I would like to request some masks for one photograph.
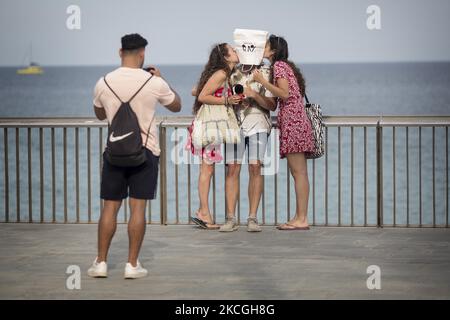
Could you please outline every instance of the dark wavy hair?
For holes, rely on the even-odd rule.
[[[225,59],[228,55],[227,43],[221,43],[214,46],[210,53],[208,61],[205,66],[197,85],[197,91],[195,100],[193,108],[193,114],[196,114],[200,108],[202,104],[198,99],[198,97],[202,90],[205,85],[211,76],[217,71],[222,70],[226,72],[228,78],[232,73],[226,60]]]
[[[301,95],[305,97],[305,81],[303,76],[299,68],[293,62],[288,59],[289,57],[288,44],[286,40],[282,37],[274,36],[276,35],[271,35],[269,38],[270,49],[274,51],[273,64],[278,61],[282,61],[288,64],[292,69],[297,80]]]

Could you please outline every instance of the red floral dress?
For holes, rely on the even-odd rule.
[[[273,71],[274,75],[274,82],[281,78],[288,80],[289,86],[289,96],[287,100],[278,99],[279,108],[278,117],[278,126],[280,130],[280,158],[285,158],[288,153],[301,153],[314,151],[315,146],[311,123],[306,113],[303,101],[303,97],[300,92],[297,80],[291,67],[285,62],[281,61],[277,61],[274,65]]]

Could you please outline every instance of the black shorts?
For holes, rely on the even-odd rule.
[[[159,157],[154,155],[150,150],[145,149],[147,158],[146,162],[139,166],[135,167],[119,167],[111,165],[105,159],[104,153],[103,155],[103,164],[101,186],[101,198],[105,200],[121,200],[126,198],[129,196],[138,199],[155,199],[156,195],[158,177]]]

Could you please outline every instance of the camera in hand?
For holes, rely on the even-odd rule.
[[[144,70],[151,73],[151,72],[155,70],[155,68],[153,67],[146,67],[148,68],[143,68]]]
[[[233,94],[238,95],[240,95],[244,93],[244,87],[240,84],[236,84],[233,88]]]

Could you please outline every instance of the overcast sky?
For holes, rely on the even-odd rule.
[[[269,0],[238,0],[218,1],[196,0],[126,0],[0,0],[0,41],[1,45],[0,66],[21,65],[31,43],[33,43],[33,59],[43,65],[114,65],[118,63],[117,51],[120,46],[120,38],[123,34],[138,32],[149,40],[146,63],[165,64],[203,64],[212,45],[217,42],[231,42],[234,28],[262,29],[285,37],[289,44],[292,60],[303,63],[403,61],[450,61],[450,0]],[[373,3],[381,8],[381,30],[368,30],[366,23],[368,15],[365,10]],[[78,5],[81,10],[81,30],[69,30],[66,26],[66,21],[69,16],[66,12],[68,5]]]

